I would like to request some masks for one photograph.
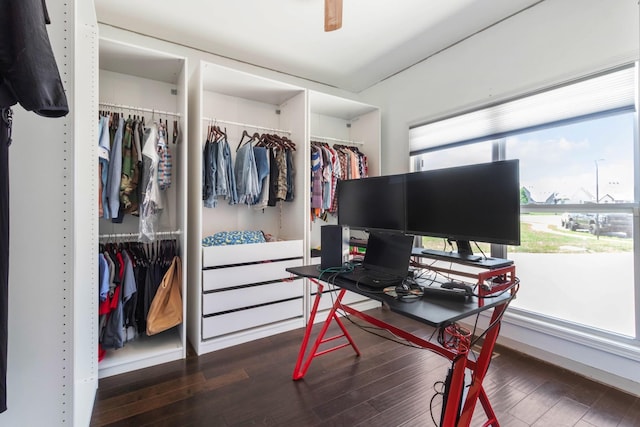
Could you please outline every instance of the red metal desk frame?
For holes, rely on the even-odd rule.
[[[479,400],[488,420],[482,426],[500,427],[499,423],[482,384],[488,369],[493,351],[500,329],[501,318],[511,299],[504,300],[504,302],[494,306],[490,322],[479,355],[475,361],[468,358],[469,344],[453,350],[421,338],[342,303],[343,298],[348,289],[340,288],[337,297],[321,327],[320,331],[309,352],[307,351],[324,286],[323,282],[313,277],[306,277],[318,287],[293,374],[293,380],[300,380],[305,376],[314,358],[346,347],[351,346],[358,357],[361,354],[337,313],[341,310],[373,325],[382,328],[419,346],[434,352],[451,360],[453,370],[442,426],[447,427],[469,427],[476,403]],[[494,293],[507,288],[515,278],[515,267],[511,266],[478,275],[479,280],[497,276],[506,278],[505,282],[490,291]],[[463,393],[465,373],[466,368],[471,371],[472,381],[460,413],[460,397]],[[326,337],[327,330],[333,321],[341,329],[341,334]],[[320,345],[345,338],[346,342],[319,351]],[[488,291],[484,289],[482,294],[489,295]]]

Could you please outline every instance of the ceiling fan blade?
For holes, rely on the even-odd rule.
[[[325,0],[325,13],[324,28],[325,32],[332,31],[342,28],[342,12],[343,0]]]

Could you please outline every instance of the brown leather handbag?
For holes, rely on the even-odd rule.
[[[147,327],[146,331],[149,336],[162,332],[183,322],[183,307],[181,294],[182,282],[182,266],[180,257],[175,256],[160,285],[152,301],[147,317]]]

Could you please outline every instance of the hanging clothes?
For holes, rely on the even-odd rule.
[[[216,207],[217,203],[217,199],[215,191],[216,187],[217,169],[218,146],[215,142],[207,139],[203,151],[203,192],[202,197],[205,207],[212,208]]]
[[[323,167],[321,150],[318,145],[312,145],[311,150],[311,209],[317,216],[322,206],[322,167]]]
[[[146,128],[144,117],[135,115],[125,119],[121,113],[111,112],[107,110],[100,111],[99,122],[98,155],[99,192],[101,196],[98,201],[99,217],[117,223],[123,222],[125,215],[139,216],[139,232],[145,241],[153,241],[160,216],[164,210],[167,190],[171,187],[173,171],[173,155],[171,151],[169,137],[176,143],[180,137],[178,121],[174,121],[173,135],[169,136],[167,128],[168,122],[161,120]]]
[[[238,196],[238,203],[250,205],[255,203],[260,194],[257,170],[253,148],[250,142],[239,147],[236,153],[235,168],[235,174]]]
[[[120,203],[120,183],[122,171],[122,141],[124,129],[124,120],[122,116],[118,116],[115,121],[113,135],[113,139],[111,144],[109,168],[107,183],[107,207],[109,210],[109,216],[114,222],[118,222]]]
[[[120,186],[120,205],[124,213],[132,213],[138,211],[138,206],[137,189],[139,178],[139,169],[137,148],[134,143],[134,127],[135,121],[129,117],[125,123],[125,130],[123,138],[122,155],[122,170]]]
[[[286,154],[287,174],[286,178],[287,182],[287,190],[286,194],[285,201],[290,202],[294,200],[295,196],[295,191],[294,187],[295,179],[295,165],[293,157],[293,150],[286,150]]]
[[[257,146],[253,148],[258,178],[259,190],[259,196],[254,206],[255,209],[263,209],[268,206],[270,182],[270,158],[268,148]]]
[[[237,204],[237,192],[233,170],[233,164],[231,160],[231,151],[225,135],[218,139],[217,142],[218,148],[216,160],[216,194],[223,197],[228,200],[230,205]]]
[[[158,186],[161,191],[170,188],[172,179],[172,156],[167,140],[167,131],[166,126],[161,119],[158,126],[157,135],[156,148],[158,152],[158,165],[157,174]]]
[[[158,166],[160,159],[156,145],[158,137],[158,128],[155,123],[146,129],[144,134],[142,151],[143,155],[143,177],[142,184],[144,187],[141,203],[140,212],[140,239],[145,242],[154,241],[160,214],[164,208],[164,204],[162,195],[160,191],[158,179]]]
[[[101,116],[99,120],[99,127],[98,154],[99,164],[98,171],[99,175],[98,179],[99,185],[98,199],[99,209],[99,217],[102,218],[109,219],[110,218],[108,206],[107,189],[107,184],[109,172],[110,145],[109,130],[109,124],[110,120],[108,116]]]
[[[99,266],[99,325],[99,361],[105,356],[107,350],[116,350],[122,348],[130,341],[145,333],[148,312],[156,292],[177,252],[176,240],[170,239],[146,243],[101,244],[98,258]]]
[[[312,219],[319,217],[324,218],[328,213],[335,214],[338,210],[336,189],[338,180],[356,179],[368,176],[367,156],[356,147],[336,144],[331,147],[326,143],[311,141],[311,211]]]
[[[209,127],[203,150],[203,168],[202,172],[203,182],[203,205],[209,208],[213,208],[217,206],[218,198],[226,199],[230,205],[234,205],[238,203],[238,193],[236,181],[230,147],[228,143],[226,133],[221,131],[217,126]]]

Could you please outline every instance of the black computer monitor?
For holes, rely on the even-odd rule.
[[[404,175],[388,175],[339,181],[337,185],[338,209],[338,223],[353,229],[366,230],[386,230],[403,231],[405,227],[405,202]]]
[[[520,245],[520,207],[519,160],[504,161],[441,169],[406,174],[406,233],[446,238],[457,243],[459,253],[472,255],[470,241],[515,245]]]

